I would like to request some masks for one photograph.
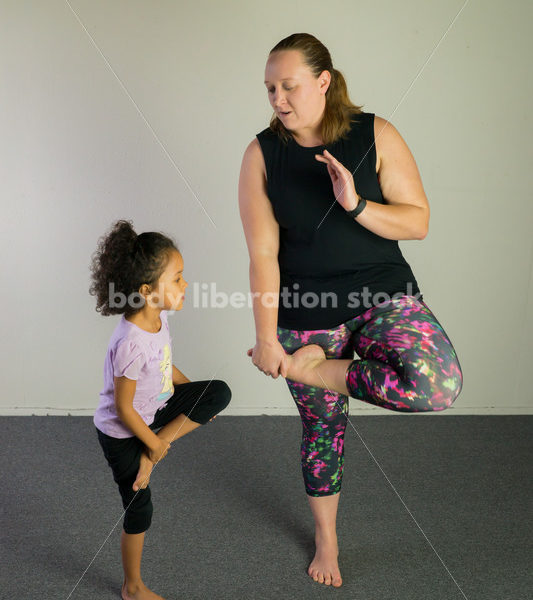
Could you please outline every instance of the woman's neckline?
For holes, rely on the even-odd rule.
[[[315,150],[319,148],[323,148],[327,145],[323,144],[321,144],[313,146],[304,146],[297,142],[293,135],[291,138],[296,145],[300,148],[304,149],[305,150]]]

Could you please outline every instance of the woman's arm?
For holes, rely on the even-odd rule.
[[[361,213],[355,217],[356,221],[373,233],[387,239],[395,240],[424,239],[429,228],[429,206],[414,158],[406,144],[396,129],[388,121],[376,116],[374,122],[378,181],[386,204],[368,200]],[[327,149],[321,154],[315,154],[316,160],[325,163],[332,181],[336,201],[347,211],[355,209],[358,204],[359,195],[354,185],[353,173],[337,160]],[[328,211],[323,218],[327,218]]]
[[[277,301],[279,290],[280,281],[279,264],[277,258],[267,255],[258,255],[250,259],[249,272],[250,289],[252,293],[253,303],[253,309],[256,333],[256,341],[271,343],[277,341],[277,326],[278,310]]]
[[[275,378],[281,373],[285,377],[286,371],[286,354],[277,338],[278,300],[280,285],[280,275],[278,259],[279,245],[279,226],[275,217],[267,192],[264,158],[258,141],[255,137],[244,152],[239,181],[239,208],[250,259],[249,271],[250,287],[252,293],[256,335],[256,345],[254,349],[253,362],[262,372]]]
[[[247,244],[250,260],[249,272],[257,339],[270,340],[277,340],[277,319],[278,307],[276,303],[279,292],[280,278],[278,258],[279,246],[279,226],[273,212],[272,206],[268,197],[264,169],[264,160],[258,140],[254,138],[244,153],[239,180],[239,209]]]
[[[423,239],[428,233],[430,213],[429,205],[415,160],[406,143],[391,122],[375,115],[374,122],[374,132],[378,169],[377,173],[382,195],[388,204],[384,205],[367,200],[367,207],[355,218],[357,222],[376,234],[388,239],[398,240],[411,239]]]

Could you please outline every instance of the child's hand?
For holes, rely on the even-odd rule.
[[[154,449],[149,448],[146,452],[149,458],[154,464],[163,459],[167,454],[170,447],[170,443],[163,439],[159,438],[159,445]]]

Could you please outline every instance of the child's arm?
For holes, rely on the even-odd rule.
[[[177,385],[190,382],[190,381],[178,368],[173,365],[172,364],[173,370],[173,385]],[[214,417],[209,420],[212,421],[216,418],[216,414]]]
[[[122,422],[145,444],[148,449],[147,453],[151,461],[155,463],[166,456],[170,444],[159,437],[152,431],[133,407],[133,400],[136,388],[136,380],[131,380],[124,376],[120,377],[114,376],[114,394],[117,413]]]
[[[190,380],[178,369],[173,365],[172,364],[173,372],[172,377],[173,381],[173,385],[177,385],[190,382]]]

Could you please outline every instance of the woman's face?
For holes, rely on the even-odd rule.
[[[314,129],[320,122],[325,106],[325,95],[331,79],[329,71],[323,71],[316,79],[308,66],[302,62],[302,54],[297,50],[284,50],[272,54],[267,61],[265,72],[265,82],[270,103],[276,114],[286,128],[293,131],[300,132],[306,129]]]

